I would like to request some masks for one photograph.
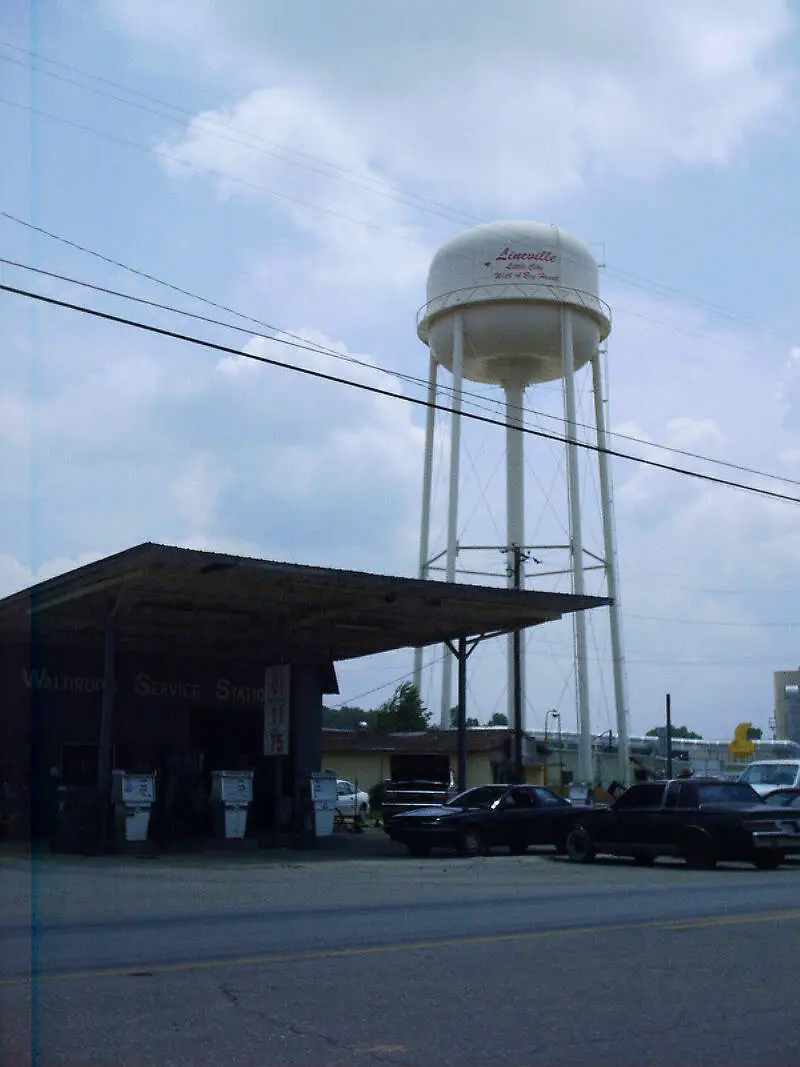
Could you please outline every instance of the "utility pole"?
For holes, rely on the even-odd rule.
[[[458,791],[463,792],[467,789],[466,778],[466,707],[467,685],[467,662],[468,652],[466,636],[458,638],[457,651],[458,672],[457,735]]]
[[[513,634],[513,757],[515,772],[515,781],[524,782],[523,751],[522,706],[521,645],[521,632],[518,628]],[[513,556],[513,587],[518,590],[522,588],[522,546],[516,544],[512,546]]]
[[[673,775],[672,740],[671,705],[671,696],[668,692],[666,695],[666,744],[667,778],[671,779]]]

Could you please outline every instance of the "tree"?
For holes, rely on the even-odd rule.
[[[509,726],[509,721],[507,715],[501,712],[495,712],[489,720],[489,726]]]
[[[339,708],[333,708],[323,707],[323,727],[338,729],[356,729],[361,722],[369,721],[370,712],[360,707],[346,705]]]
[[[425,706],[415,685],[409,681],[398,686],[392,697],[378,708],[368,714],[367,719],[370,726],[382,732],[408,732],[428,729],[430,724],[430,713]]]
[[[458,722],[458,707],[456,705],[450,709],[450,725],[453,729],[457,728]],[[467,717],[465,722],[466,728],[477,728],[481,725],[478,719],[473,717]]]
[[[751,726],[748,730],[748,735],[747,733],[748,740],[754,741],[762,739],[763,733],[762,729],[758,727]]]
[[[703,739],[700,734],[690,730],[687,726],[673,726],[671,728],[671,737],[674,739]],[[664,727],[650,729],[645,736],[654,737],[659,736],[659,730],[664,730]]]

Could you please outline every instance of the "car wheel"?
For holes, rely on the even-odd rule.
[[[704,830],[694,830],[685,837],[682,848],[683,858],[688,867],[698,870],[712,870],[717,864],[717,849],[711,837]]]
[[[425,857],[429,855],[431,850],[431,845],[426,842],[416,842],[412,843],[409,843],[407,847],[410,854],[415,857]]]
[[[487,848],[485,838],[481,829],[476,826],[468,826],[462,831],[459,842],[459,850],[460,854],[473,857],[486,854]]]
[[[520,841],[519,842],[515,842],[509,845],[509,850],[512,855],[522,855],[528,850],[528,843]]]
[[[773,870],[779,867],[785,858],[784,853],[769,853],[756,855],[753,861],[757,869],[762,870]]]
[[[651,855],[643,853],[637,853],[632,857],[636,865],[641,866],[650,867],[654,865],[655,857]]]
[[[596,853],[589,834],[584,827],[576,827],[569,832],[566,841],[566,851],[570,861],[578,863],[590,863],[595,859]]]

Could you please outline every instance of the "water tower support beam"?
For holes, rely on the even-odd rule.
[[[581,596],[585,594],[583,549],[576,417],[572,315],[569,309],[561,307],[561,349],[566,421],[568,490],[570,511],[570,531],[572,555],[572,582],[574,595]],[[593,780],[592,740],[588,685],[586,623],[585,612],[578,611],[573,614],[575,639],[579,733],[579,780],[589,786]]]
[[[627,691],[621,629],[621,610],[617,572],[617,560],[613,500],[607,450],[607,435],[601,361],[601,355],[599,349],[591,360],[598,452],[599,478],[604,540],[605,564],[608,595],[612,602],[609,608],[611,644],[618,738],[619,781],[626,786],[630,780],[630,745],[629,740]]]
[[[505,384],[506,422],[506,492],[508,567],[508,587],[513,588],[524,588],[524,579],[519,556],[525,543],[524,522],[524,444],[523,421],[524,387],[516,384]],[[519,717],[524,718],[524,680],[525,676],[524,647],[517,634],[510,634],[508,640],[507,667],[507,684],[508,722],[516,728],[523,729],[525,724],[516,722],[516,705],[519,700],[522,710]]]
[[[463,319],[460,312],[455,312],[453,324],[453,346],[452,369],[453,382],[450,451],[450,470],[446,567],[446,582],[455,582],[458,541],[458,504],[460,473],[460,451],[464,340]],[[450,727],[450,714],[452,690],[452,658],[446,654],[442,666],[442,686],[440,716],[440,726],[446,729]]]
[[[419,579],[428,578],[430,543],[430,518],[431,508],[433,463],[438,364],[431,349],[429,363],[429,368],[424,455],[419,567]],[[414,654],[413,681],[418,693],[421,695],[422,688],[423,648],[416,648]]]

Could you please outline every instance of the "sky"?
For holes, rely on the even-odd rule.
[[[623,452],[800,499],[800,329],[795,251],[799,244],[798,6],[781,0],[676,0],[656,5],[634,0],[510,0],[500,9],[466,0],[421,3],[296,0],[5,0],[0,28],[0,254],[5,259],[225,322],[199,321],[1,263],[0,282],[211,340],[232,353],[205,349],[0,292],[0,595],[146,540],[400,575],[417,574],[424,429],[421,407],[246,360],[238,352],[257,353],[421,399],[429,356],[414,327],[437,246],[478,221],[528,219],[557,223],[585,241],[601,263],[600,291],[614,313],[607,363],[611,444]],[[674,719],[710,737],[728,738],[744,719],[769,731],[773,671],[800,665],[800,511],[797,504],[615,458],[612,467],[631,731],[639,734],[662,721],[665,693],[671,694]],[[464,420],[459,541],[496,547],[460,557],[461,566],[503,581],[504,430]],[[527,641],[526,726],[542,730],[548,710],[560,710],[565,730],[575,724],[574,661],[569,621],[531,630]],[[526,527],[535,546],[567,538],[563,450],[529,435],[526,440]],[[340,665],[340,702],[374,707],[411,673],[411,652]],[[484,721],[506,707],[504,642],[482,645],[470,661],[469,713]],[[595,733],[615,727],[607,612],[590,614],[590,704]],[[558,384],[528,389],[526,420],[531,427],[564,433]],[[587,450],[580,459],[587,546],[601,552],[596,463]],[[434,545],[442,548],[449,421],[443,416],[436,437]],[[559,554],[531,553],[525,578],[530,588],[568,588],[545,572]],[[471,384],[464,410],[499,416],[499,390]],[[423,697],[437,711],[441,649],[427,653]],[[592,421],[586,374],[578,380],[580,422]],[[604,593],[599,571],[591,573],[590,592]],[[291,346],[258,337],[278,329]]]

